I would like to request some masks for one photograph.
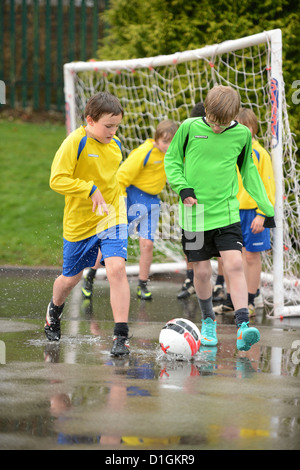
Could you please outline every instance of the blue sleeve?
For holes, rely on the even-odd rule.
[[[96,185],[93,185],[93,186],[90,192],[89,196],[90,198],[97,189],[98,189]]]

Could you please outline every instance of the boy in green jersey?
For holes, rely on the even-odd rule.
[[[260,210],[266,215],[264,227],[274,227],[274,209],[268,198],[263,184],[256,167],[252,160],[252,138],[250,129],[234,120],[240,110],[240,96],[232,87],[218,85],[209,91],[205,100],[206,117],[187,119],[178,129],[165,156],[165,167],[167,178],[173,190],[180,195],[179,223],[183,230],[182,241],[183,249],[189,261],[193,263],[195,288],[203,315],[201,334],[201,344],[214,346],[217,344],[216,323],[212,302],[211,269],[210,258],[220,256],[229,279],[233,304],[235,308],[235,320],[238,328],[237,339],[237,349],[242,350],[249,350],[253,344],[259,341],[260,335],[258,329],[248,327],[249,318],[247,285],[242,262],[242,252],[243,240],[240,223],[238,194],[237,164],[243,180],[243,185],[256,202]]]

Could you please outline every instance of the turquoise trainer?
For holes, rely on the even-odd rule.
[[[215,346],[219,343],[218,342],[216,331],[217,322],[211,318],[209,317],[204,320],[202,320],[201,337],[201,345],[210,346]]]
[[[242,351],[246,351],[250,350],[251,346],[256,343],[260,340],[260,334],[257,328],[252,327],[248,327],[248,322],[243,322],[239,328],[237,332],[237,349]]]

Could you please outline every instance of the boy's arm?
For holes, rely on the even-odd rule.
[[[182,201],[188,198],[190,203],[193,204],[192,199],[197,200],[193,188],[190,188],[184,174],[184,145],[189,129],[189,125],[183,123],[179,128],[176,133],[172,140],[170,145],[165,155],[164,162],[167,179],[170,185],[175,192],[180,195]]]
[[[117,179],[121,188],[123,195],[126,195],[126,188],[130,186],[138,174],[141,170],[143,166],[143,160],[145,156],[144,152],[140,150],[140,146],[139,148],[135,149],[120,166],[117,172]]]
[[[269,200],[261,178],[255,165],[252,159],[252,141],[251,132],[247,128],[247,141],[243,150],[239,157],[237,162],[241,175],[245,189],[256,202],[260,210],[266,215],[264,225],[264,227],[270,228],[275,227],[274,214],[274,208]]]
[[[74,172],[77,162],[78,142],[74,141],[69,141],[65,140],[56,154],[51,167],[50,184],[51,189],[63,195],[73,195],[71,196],[87,199],[94,194],[97,188],[92,181],[87,182],[78,178],[74,178]]]
[[[275,202],[275,183],[273,170],[271,158],[268,152],[264,148],[260,148],[260,156],[258,170],[262,180],[269,200],[274,208]],[[257,215],[263,215],[259,209],[257,209]]]

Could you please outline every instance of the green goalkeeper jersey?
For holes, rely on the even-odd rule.
[[[214,133],[203,117],[188,119],[180,126],[171,143],[165,157],[165,169],[168,181],[174,191],[181,196],[179,211],[179,223],[182,228],[192,232],[209,230],[226,226],[239,221],[239,202],[236,196],[239,190],[237,171],[238,166],[246,190],[256,202],[259,209],[268,217],[274,217],[274,209],[267,196],[264,186],[257,169],[252,159],[252,138],[250,130],[245,126],[234,121],[221,134]],[[197,198],[198,204],[191,207],[184,206],[182,202],[188,195]]]

